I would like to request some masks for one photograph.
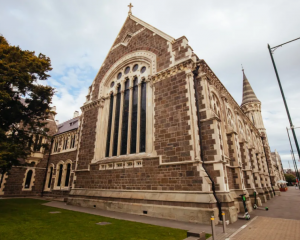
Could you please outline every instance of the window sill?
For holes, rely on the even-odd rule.
[[[69,149],[58,152],[51,153],[51,155],[53,155],[65,153],[71,152],[77,150],[77,148],[71,148],[73,149]]]
[[[69,187],[65,187],[59,188],[61,187],[55,187],[57,188],[53,188],[52,190],[61,191],[70,191],[70,188]]]
[[[98,160],[94,160],[91,164],[108,163],[121,162],[126,161],[137,160],[141,160],[145,158],[157,158],[159,157],[153,154],[145,153],[139,153],[137,154],[132,154],[109,157],[106,157]]]

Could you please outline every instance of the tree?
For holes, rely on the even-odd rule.
[[[293,185],[290,183],[295,182],[296,182],[296,177],[292,174],[284,174],[285,178],[289,185]]]
[[[45,80],[51,76],[46,73],[52,70],[50,58],[40,53],[37,57],[34,51],[22,50],[17,46],[11,46],[4,37],[0,35],[0,172],[2,176],[0,180],[0,187],[2,182],[4,174],[10,170],[14,166],[25,164],[23,160],[35,149],[32,149],[32,140],[38,138],[35,136],[47,136],[46,120],[51,112],[50,106],[54,92],[54,88],[47,86],[38,83],[38,80]]]

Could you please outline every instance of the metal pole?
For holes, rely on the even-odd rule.
[[[297,163],[296,163],[293,149],[290,138],[288,128],[285,129],[287,129],[287,133],[291,149],[292,158],[293,162],[296,175],[299,181],[299,173],[297,167]],[[299,188],[300,190],[300,185]]]
[[[299,179],[298,173],[297,175],[298,170],[295,164],[295,158],[293,153],[291,150],[291,154],[293,162],[295,173],[296,175],[296,179],[300,180]],[[296,184],[297,186],[297,182],[296,180]],[[300,186],[298,186],[299,188],[300,190]]]
[[[290,127],[291,127],[294,139],[298,154],[300,160],[300,151],[296,135],[294,129],[294,128],[291,117],[289,111],[286,101],[285,97],[281,84],[277,69],[275,63],[272,53],[272,51],[269,44],[268,43],[268,47],[271,58],[276,75],[279,86],[284,103],[288,117],[290,123]]]
[[[226,222],[225,217],[225,213],[223,210],[222,215],[223,229],[223,233],[226,233]]]
[[[214,216],[211,216],[211,220],[212,234],[212,240],[215,240],[215,227],[214,220]]]

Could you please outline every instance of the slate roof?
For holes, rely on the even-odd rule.
[[[57,128],[58,129],[56,134],[54,135],[62,134],[62,133],[70,131],[78,128],[78,125],[79,117],[77,117],[72,119],[71,119],[58,125]]]
[[[243,98],[242,103],[241,105],[251,102],[260,102],[256,96],[244,72],[244,69],[243,72]]]

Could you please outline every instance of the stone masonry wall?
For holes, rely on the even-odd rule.
[[[99,170],[99,164],[91,165],[91,172],[76,172],[76,188],[107,189],[139,190],[145,190],[192,191],[202,191],[202,178],[197,170],[197,167],[192,164],[166,165],[159,165],[159,158],[150,158],[148,159],[143,159],[143,166],[134,168],[113,169]]]
[[[167,163],[174,162],[191,161],[190,151],[192,150],[192,145],[190,144],[191,136],[189,132],[190,128],[188,122],[190,118],[188,115],[189,108],[187,105],[188,99],[186,96],[187,91],[186,86],[187,84],[186,75],[183,71],[173,76],[168,78],[154,84],[155,90],[155,100],[154,98],[155,106],[155,122],[154,126],[155,130],[155,149],[158,155],[162,155],[162,162]]]

